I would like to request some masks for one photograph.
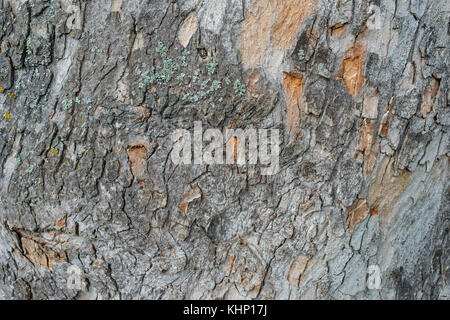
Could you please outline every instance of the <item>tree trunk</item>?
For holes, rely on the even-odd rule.
[[[0,297],[7,299],[434,299],[449,299],[449,100],[449,13],[447,0],[207,0],[0,0],[0,190]],[[279,129],[279,171],[264,176],[262,164],[179,164],[172,161],[173,134],[178,128],[192,131],[197,120],[204,128]],[[235,137],[226,144],[234,161],[239,144],[245,147],[245,140]]]

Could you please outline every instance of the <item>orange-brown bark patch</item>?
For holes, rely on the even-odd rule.
[[[365,79],[363,75],[363,66],[365,51],[362,45],[357,43],[351,48],[346,52],[346,56],[343,61],[341,71],[341,76],[347,89],[350,94],[354,97],[358,94],[361,89]]]
[[[288,131],[292,133],[298,124],[300,115],[300,102],[302,97],[304,80],[299,76],[294,76],[288,73],[284,73],[284,79],[283,81],[286,99],[287,104],[286,111],[286,124]]]
[[[284,0],[278,2],[280,6],[279,11],[273,30],[273,43],[284,49],[290,48],[295,40],[303,22],[308,15],[314,12],[317,0]]]
[[[359,199],[351,206],[348,212],[348,228],[350,232],[351,233],[356,225],[357,225],[365,219],[368,213],[368,207],[366,201],[364,200]]]
[[[366,155],[370,150],[371,147],[374,134],[374,123],[370,121],[363,121],[359,131],[360,132],[357,150],[362,152],[362,153]]]
[[[147,148],[143,145],[135,145],[127,147],[127,151],[128,155],[130,163],[131,163],[131,170],[133,174],[134,177],[141,177],[144,173],[146,169],[147,162],[146,158],[147,154]]]
[[[260,72],[255,70],[249,75],[249,79],[247,87],[247,93],[249,97],[253,98],[257,98],[258,96],[258,85],[260,78],[261,75]]]
[[[63,217],[55,222],[56,229],[57,228],[59,229],[65,226],[66,224],[66,216],[63,216]]]
[[[340,37],[346,33],[348,23],[338,23],[334,25],[330,28],[330,30],[331,36],[336,37]]]
[[[67,257],[65,252],[59,252],[52,249],[45,245],[26,237],[21,237],[21,245],[24,251],[25,257],[31,262],[36,265],[42,266],[51,270],[53,263],[61,263],[67,261]]]
[[[305,255],[300,255],[300,256],[294,259],[291,264],[289,270],[287,279],[290,284],[291,285],[296,287],[298,286],[302,276],[304,273],[310,259]]]
[[[179,30],[177,36],[179,42],[183,47],[187,47],[187,44],[188,46],[190,40],[197,30],[198,28],[198,18],[195,12],[192,12],[184,21]]]
[[[262,61],[266,51],[272,44],[277,46],[282,49],[287,49],[291,47],[295,40],[303,22],[308,15],[314,12],[317,0],[255,0],[247,13],[244,21],[242,30],[239,36],[240,49],[243,65],[247,68],[255,68],[261,66]]]
[[[409,177],[411,173],[406,170],[399,171],[396,176],[395,173],[393,161],[393,158],[386,157],[382,162],[377,170],[376,175],[369,188],[367,200],[368,203],[371,208],[377,206],[378,208],[377,213],[384,218],[388,219],[398,201],[399,198],[406,188],[407,186]]]
[[[245,19],[242,30],[239,36],[241,57],[242,57],[242,61],[245,67],[250,68],[254,68],[260,65],[265,52],[270,43],[271,26],[273,25],[274,16],[274,12],[276,12],[276,6],[277,2],[273,0],[261,0],[259,1],[255,1],[246,16]]]
[[[435,79],[432,79],[426,88],[423,96],[423,100],[420,109],[421,113],[424,117],[433,110],[433,103],[434,99],[438,93],[440,85],[440,82]]]

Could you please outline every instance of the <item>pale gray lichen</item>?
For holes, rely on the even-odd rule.
[[[236,79],[234,83],[233,90],[234,88],[234,93],[239,96],[240,96],[244,95],[246,91],[246,87],[245,84],[241,83],[242,82],[238,79]]]
[[[210,76],[214,74],[218,65],[218,64],[215,59],[214,59],[210,61],[206,64],[208,75],[210,75]]]
[[[300,49],[297,54],[299,60],[301,61],[305,59],[305,55],[304,50]]]
[[[73,104],[73,100],[71,99],[64,99],[62,103],[63,108],[66,110],[67,110],[71,109]]]
[[[168,49],[164,44],[162,41],[158,41],[158,46],[157,44],[156,52],[160,54],[162,58],[163,57],[166,57],[168,53]]]

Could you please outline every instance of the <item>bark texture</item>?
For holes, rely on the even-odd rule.
[[[0,0],[0,297],[8,299],[440,299],[449,299],[449,103],[449,4],[447,0],[116,0]],[[202,121],[204,127],[233,128],[278,128],[281,133],[279,174],[262,176],[259,165],[175,165],[170,161],[171,133],[177,128],[192,129],[194,121]],[[69,267],[80,267],[83,282],[80,290],[67,287]],[[379,266],[382,285],[377,289],[367,285],[371,265]]]

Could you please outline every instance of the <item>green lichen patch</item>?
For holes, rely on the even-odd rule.
[[[141,58],[137,59],[134,69],[134,73],[138,83],[137,87],[132,87],[131,92],[133,97],[137,97],[139,92],[151,89],[153,93],[158,88],[170,88],[177,93],[179,101],[184,104],[190,103],[194,104],[206,100],[222,102],[227,91],[233,93],[238,96],[242,96],[246,90],[245,84],[243,84],[239,78],[233,82],[228,77],[220,78],[220,67],[215,57],[193,69],[191,63],[196,61],[190,50],[184,49],[181,50],[175,47],[169,49],[162,41],[158,41],[155,47],[155,59],[150,63],[142,62]]]

